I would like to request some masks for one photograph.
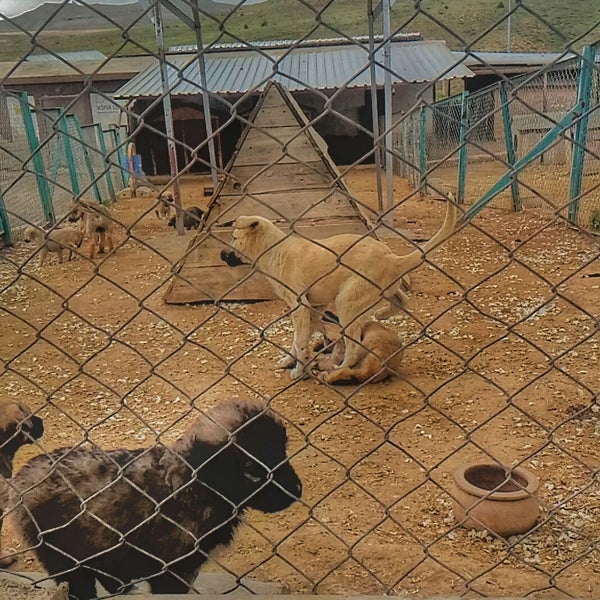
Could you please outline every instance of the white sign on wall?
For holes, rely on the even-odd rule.
[[[127,125],[126,113],[121,109],[125,104],[125,100],[118,100],[112,99],[100,94],[94,93],[90,93],[90,102],[92,113],[93,122],[101,124],[104,129],[114,125]]]

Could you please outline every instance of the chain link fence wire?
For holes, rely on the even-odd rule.
[[[518,184],[516,191],[509,189],[495,196],[494,203],[500,206],[521,205],[539,208],[546,206],[550,210],[567,206],[573,197],[578,206],[576,223],[594,231],[599,207],[598,193],[598,155],[596,146],[598,111],[598,70],[593,69],[589,83],[590,102],[584,111],[586,142],[581,165],[573,166],[573,151],[577,146],[573,126],[564,126],[541,151],[536,152],[542,142],[574,108],[579,100],[578,87],[582,79],[582,72],[575,59],[560,61],[538,72],[501,81],[475,93],[458,95],[433,104],[428,111],[425,135],[427,142],[427,165],[433,176],[455,182],[455,186],[466,193],[466,203],[475,203],[488,191],[480,186],[465,186],[471,169],[485,169],[490,177],[500,179],[507,169],[524,160],[526,164],[514,175]],[[460,156],[445,160],[447,153],[458,146],[468,155],[460,170]],[[579,195],[573,196],[572,181],[579,172],[586,173]],[[421,180],[427,176],[425,169],[421,168]],[[455,172],[447,170],[455,163]],[[537,153],[532,159],[527,157],[532,153]]]
[[[505,26],[507,12],[471,39],[460,38],[450,19],[419,2],[384,36],[355,37],[330,15],[337,2],[293,5],[310,23],[295,40],[255,42],[238,22],[251,7],[239,3],[221,14],[201,10],[202,25],[215,37],[189,36],[201,49],[168,54],[169,28],[160,28],[157,2],[148,2],[128,25],[119,25],[104,6],[80,2],[118,31],[121,39],[102,62],[103,68],[131,53],[155,55],[156,64],[122,88],[139,85],[124,102],[115,87],[115,123],[84,121],[69,108],[96,93],[110,97],[91,73],[67,109],[43,109],[35,91],[16,90],[8,70],[0,93],[0,215],[5,245],[0,251],[1,463],[9,468],[2,482],[2,569],[67,583],[80,600],[150,587],[154,592],[206,591],[196,567],[230,576],[222,592],[259,589],[255,581],[276,583],[278,592],[355,595],[593,597],[599,593],[599,333],[598,66],[578,39],[564,40],[564,59],[512,78],[490,63],[500,82],[468,93],[451,73],[462,62],[453,55],[428,79],[413,77],[385,58],[386,40],[424,51],[427,40],[411,33],[416,24],[434,20],[467,54],[476,42]],[[270,250],[246,258],[252,265],[229,267],[220,258],[236,247],[231,235],[236,216],[266,214],[282,232],[275,246],[301,246],[284,279],[276,279],[263,260]],[[374,235],[399,256],[423,246],[441,227],[450,191],[462,217],[453,234],[403,278],[379,281],[376,274],[392,260],[374,241]],[[540,508],[523,530],[488,523],[478,507],[505,505],[516,495]],[[330,378],[340,360],[338,338],[378,365],[345,386]],[[343,270],[375,294],[348,319],[330,274]],[[306,365],[277,363],[288,355],[304,309],[329,297],[317,307]],[[30,39],[26,54],[50,54],[64,63],[47,41],[55,21],[71,7],[54,4]],[[490,464],[494,476],[469,481],[480,493],[468,507],[455,474],[471,464]],[[194,14],[187,0],[175,5],[161,1],[162,13],[192,29]],[[557,33],[532,2],[522,1],[514,10]],[[68,228],[80,241],[58,243],[41,264],[43,248]],[[394,81],[391,128],[385,116],[385,73]],[[348,76],[348,63],[334,63],[338,46],[357,52]],[[24,241],[27,226],[46,227],[37,243]],[[403,308],[375,319],[392,294]],[[322,237],[353,234],[331,252]],[[456,93],[436,102],[434,92],[450,81]],[[310,289],[287,278],[291,272],[308,274]],[[232,542],[213,551],[240,520]],[[309,280],[325,255],[332,265]],[[382,367],[393,372],[389,379],[373,382]],[[302,495],[287,466],[287,459],[302,482]],[[160,79],[157,92],[147,93],[153,76]],[[159,190],[172,192],[166,205],[158,199]],[[287,450],[282,449],[281,425],[287,429]],[[366,244],[370,249],[359,262],[353,258]],[[539,142],[563,123],[546,146]],[[588,32],[600,30],[599,15]],[[394,173],[384,171],[390,155]]]

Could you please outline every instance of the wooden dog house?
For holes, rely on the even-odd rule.
[[[223,178],[213,195],[203,229],[194,236],[175,270],[175,274],[164,300],[172,304],[216,301],[267,300],[275,297],[270,284],[249,266],[229,267],[220,259],[220,253],[231,239],[233,222],[239,215],[260,215],[274,221],[284,230],[290,229],[313,240],[341,233],[369,233],[373,231],[363,208],[347,187],[339,171],[329,156],[325,142],[312,127],[299,106],[287,89],[275,82],[270,82],[265,88],[241,137]]]

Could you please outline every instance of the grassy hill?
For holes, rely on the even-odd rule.
[[[244,6],[237,10],[215,4],[214,16],[203,18],[203,35],[205,42],[219,41],[316,38],[366,34],[368,29],[365,0],[303,0],[268,0],[263,3]],[[508,0],[421,0],[416,10],[414,0],[397,0],[392,9],[392,31],[419,32],[429,39],[445,39],[451,49],[502,51],[507,48],[507,30],[506,17]],[[79,7],[68,5],[61,9],[59,17],[52,18],[36,38],[36,52],[99,49],[108,55],[143,52],[155,48],[154,29],[146,17],[140,18],[137,5],[97,7],[98,11],[104,11],[121,29],[103,17],[88,20],[79,13],[66,13]],[[568,48],[580,49],[584,43],[592,43],[600,39],[600,2],[596,0],[579,0],[575,3],[564,0],[511,0],[515,10],[511,20],[511,50],[532,52],[559,51]],[[0,31],[0,60],[14,60],[31,50],[31,38],[9,26],[9,33]],[[164,38],[167,46],[195,42],[193,32],[165,10]],[[29,13],[26,29],[34,29],[47,21],[43,13]],[[381,32],[381,19],[376,24],[376,32]]]

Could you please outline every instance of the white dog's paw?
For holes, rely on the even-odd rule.
[[[292,380],[299,380],[308,378],[310,375],[310,371],[304,367],[298,362],[296,366],[290,371],[290,376]]]
[[[279,368],[288,369],[293,367],[296,363],[296,359],[291,354],[287,353],[285,355],[280,358],[277,364],[278,369]]]

